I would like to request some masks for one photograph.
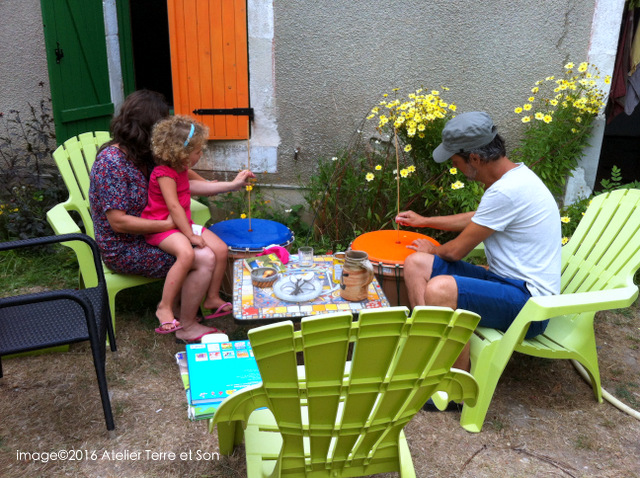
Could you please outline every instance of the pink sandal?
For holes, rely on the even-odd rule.
[[[229,302],[225,302],[225,303],[218,307],[216,311],[212,314],[205,316],[204,319],[207,320],[223,316],[230,314],[233,310],[233,305]],[[231,307],[230,308],[230,309],[225,311],[221,309],[227,306]]]
[[[182,326],[178,325],[177,326],[178,322],[175,318],[174,320],[167,322],[163,322],[159,327],[155,329],[155,332],[159,334],[169,334],[174,332],[183,328]],[[171,325],[172,327],[168,329],[163,328],[166,325]]]

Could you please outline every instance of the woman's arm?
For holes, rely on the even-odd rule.
[[[250,184],[249,178],[255,178],[255,175],[251,171],[247,170],[240,171],[232,181],[207,181],[194,171],[190,169],[188,172],[191,194],[198,196],[210,196],[227,192],[240,190]]]
[[[163,232],[175,228],[175,224],[171,216],[164,220],[152,220],[130,215],[124,211],[115,209],[106,210],[106,216],[110,226],[116,233],[133,234],[146,234]]]

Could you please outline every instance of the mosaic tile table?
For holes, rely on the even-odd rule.
[[[257,288],[252,285],[249,271],[244,267],[241,259],[235,261],[233,271],[233,314],[236,321],[249,323],[274,322],[283,319],[299,319],[307,316],[331,312],[348,311],[357,314],[361,309],[386,307],[390,305],[379,284],[375,278],[368,288],[368,299],[360,302],[350,302],[341,298],[339,286],[332,281],[333,267],[332,256],[314,256],[314,266],[301,268],[294,255],[288,265],[284,275],[312,271],[322,285],[322,292],[314,301],[294,303],[284,301],[274,296],[272,287],[264,288]]]

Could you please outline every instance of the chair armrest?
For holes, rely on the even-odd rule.
[[[268,406],[268,400],[263,388],[262,384],[259,384],[247,387],[231,395],[220,404],[209,424],[209,432],[212,433],[216,424],[218,425],[218,432],[219,450],[222,455],[229,455],[233,452],[233,448],[235,444],[239,443],[242,436],[242,429],[238,427],[238,422],[242,422],[242,426],[245,427],[251,413],[258,408]]]
[[[437,393],[432,396],[433,401],[439,409],[444,410],[449,401],[459,402],[464,401],[465,406],[475,406],[479,390],[478,384],[474,377],[468,372],[458,369],[452,368],[443,379],[437,387],[437,391],[446,393],[446,398],[442,397]]]
[[[80,233],[82,232],[65,207],[65,203],[60,203],[55,206],[46,213],[48,223],[49,223],[54,231],[57,235],[66,234]]]
[[[209,207],[192,198],[190,206],[192,219],[194,223],[201,225],[205,225],[211,218],[211,213]]]
[[[638,287],[634,285],[625,287],[600,291],[532,297],[527,302],[513,323],[522,322],[540,321],[570,313],[578,313],[614,309],[627,307],[632,304],[638,295]]]

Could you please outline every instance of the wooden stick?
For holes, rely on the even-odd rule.
[[[248,161],[247,165],[247,169],[251,171],[250,162],[251,161],[250,154],[250,118],[248,118],[247,123],[247,156]],[[248,206],[249,232],[253,231],[252,230],[251,223],[251,191],[252,187],[247,191],[248,199]]]
[[[397,215],[399,215],[400,209],[400,183],[399,160],[399,151],[398,144],[397,129],[394,127],[395,146],[396,156],[396,172],[397,194],[397,201],[396,203]],[[399,232],[400,228],[400,223],[396,223],[397,225],[397,242],[400,242]]]

